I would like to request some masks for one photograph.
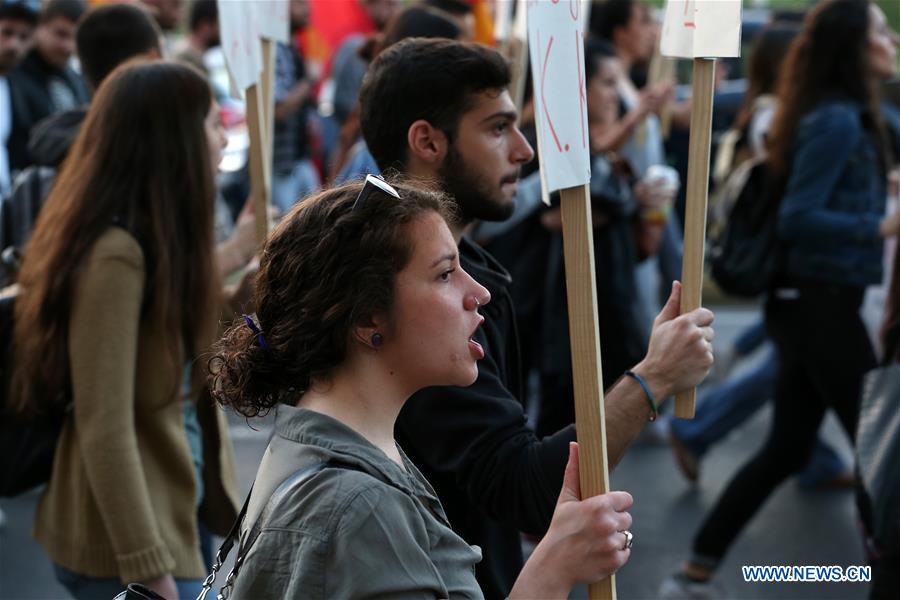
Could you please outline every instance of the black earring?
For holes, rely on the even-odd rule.
[[[373,347],[378,348],[383,345],[383,338],[382,334],[376,332],[372,335],[371,340]]]

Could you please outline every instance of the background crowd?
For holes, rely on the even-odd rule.
[[[225,535],[238,507],[233,456],[223,412],[213,410],[204,360],[218,335],[217,325],[260,310],[250,302],[258,268],[244,104],[232,95],[220,47],[216,0],[142,0],[133,2],[0,0],[0,286],[20,284],[5,411],[36,412],[66,403],[77,426],[62,430],[51,484],[42,496],[33,532],[54,564],[57,579],[76,597],[108,597],[125,581],[145,581],[175,597],[195,596],[212,560],[213,537]],[[848,460],[819,434],[826,412],[835,413],[852,447],[866,422],[886,413],[862,413],[866,373],[900,361],[900,280],[895,275],[899,213],[900,107],[894,101],[898,38],[880,4],[863,0],[825,0],[744,20],[743,59],[722,60],[717,68],[710,243],[727,227],[736,179],[751,164],[765,165],[765,194],[777,207],[777,273],[764,295],[738,299],[759,311],[732,346],[719,348],[692,422],[671,419],[665,410],[639,434],[638,443],[669,443],[680,472],[699,486],[703,455],[767,403],[773,405],[770,434],[736,471],[673,575],[660,578],[663,598],[727,596],[713,577],[725,554],[771,493],[791,475],[809,490],[844,488],[855,498],[866,556],[873,568],[872,598],[900,594],[900,512],[891,508],[900,490],[896,466],[882,477],[890,483],[873,488],[868,453]],[[290,43],[278,45],[275,59],[272,212],[277,219],[309,195],[372,174],[427,175],[455,199],[466,228],[452,229],[462,265],[494,297],[482,314],[499,322],[486,354],[497,379],[469,387],[421,389],[397,420],[397,439],[433,486],[455,532],[484,551],[475,573],[486,598],[509,595],[528,550],[546,534],[560,487],[575,421],[561,216],[558,197],[542,205],[531,84],[511,117],[492,125],[508,142],[508,163],[473,163],[474,150],[454,138],[434,169],[403,154],[388,136],[395,111],[416,110],[417,86],[439,91],[451,74],[417,75],[408,37],[475,42],[507,52],[516,46],[494,37],[491,0],[289,0]],[[594,1],[583,51],[591,158],[590,195],[604,387],[628,385],[636,365],[653,355],[660,320],[680,271],[691,98],[681,72],[660,79],[661,12],[643,0]],[[497,431],[454,417],[453,407],[501,407],[497,397],[520,404]],[[473,208],[485,195],[486,178],[516,185],[514,209]],[[506,88],[510,83],[499,70],[492,82],[475,90]],[[614,464],[638,432],[636,428],[612,451]],[[734,302],[711,282],[705,297]],[[110,497],[90,491],[114,486],[121,491]],[[391,67],[416,79],[378,74]],[[123,559],[118,548],[142,547]],[[70,397],[92,397],[89,408]]]

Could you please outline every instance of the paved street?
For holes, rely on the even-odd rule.
[[[690,541],[704,515],[742,460],[760,444],[766,432],[767,409],[713,450],[703,464],[700,486],[691,486],[680,476],[667,446],[643,443],[632,448],[612,476],[612,488],[629,490],[636,500],[633,508],[635,543],[630,563],[617,575],[618,595],[622,600],[655,598],[661,580],[675,570],[690,548]],[[844,583],[816,584],[743,583],[740,565],[838,565],[842,567],[865,564],[857,531],[851,491],[803,491],[791,480],[774,495],[741,536],[720,570],[719,579],[732,599],[826,599],[865,598],[865,585]],[[66,598],[64,591],[55,583],[49,562],[29,536],[37,492],[21,498],[0,500],[0,506],[6,512],[7,524],[0,532],[0,598],[8,600]],[[268,428],[253,433],[242,420],[231,420],[242,485],[246,492],[265,446]],[[714,308],[717,314],[717,347],[734,338],[737,331],[755,317],[750,309]],[[826,422],[825,436],[850,460],[850,450],[832,418]],[[574,596],[584,597],[584,590],[578,590]]]

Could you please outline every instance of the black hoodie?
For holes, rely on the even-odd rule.
[[[11,172],[21,171],[35,162],[35,157],[31,156],[28,142],[40,122],[54,114],[54,106],[49,89],[50,81],[54,78],[61,80],[70,91],[77,104],[85,105],[89,102],[90,96],[86,87],[80,76],[70,68],[60,70],[47,63],[34,47],[8,76],[11,96],[13,119],[12,131],[7,142]]]

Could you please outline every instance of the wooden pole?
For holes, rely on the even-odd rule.
[[[274,78],[275,44],[264,37],[261,41],[262,47],[263,69],[259,83],[248,88],[246,94],[247,120],[250,137],[250,166],[254,212],[256,220],[257,241],[262,247],[271,228],[269,209],[271,202],[272,163],[274,118]]]
[[[669,81],[674,81],[675,77],[675,60],[662,55],[658,45],[649,65],[647,85],[650,86]],[[668,102],[661,107],[659,112],[660,130],[663,138],[667,139],[671,131],[671,123],[672,109],[671,102]]]
[[[588,185],[560,190],[567,292],[568,296],[569,324],[576,417],[579,447],[579,467],[582,499],[609,492],[609,485],[600,347],[593,244],[593,229]],[[615,576],[611,576],[589,587],[589,597],[593,600],[616,600]]]
[[[269,229],[269,200],[271,193],[271,167],[267,166],[271,161],[265,140],[265,125],[262,92],[260,84],[254,84],[246,90],[247,110],[247,120],[250,137],[250,168],[253,204],[256,221],[257,240],[261,247],[265,242]]]
[[[668,102],[662,107],[659,115],[661,134],[664,139],[670,139],[672,124],[673,102]],[[663,80],[670,80],[675,83],[676,77],[676,62],[673,58],[664,57],[662,60]]]
[[[521,111],[524,103],[529,58],[525,41],[515,37],[511,37],[508,42],[509,59],[513,66],[512,71],[512,80],[509,88],[511,92],[512,99],[519,111]]]
[[[263,105],[265,108],[264,119],[266,127],[266,145],[271,155],[273,144],[274,114],[274,82],[275,60],[275,50],[276,46],[274,42],[267,38],[262,38],[262,45],[263,68],[261,80],[263,85],[262,89]]]
[[[694,59],[693,68],[692,101],[686,197],[684,248],[682,275],[681,313],[684,314],[701,307],[709,177],[715,59]],[[693,418],[695,411],[696,388],[692,388],[676,396],[674,413],[677,418]]]

